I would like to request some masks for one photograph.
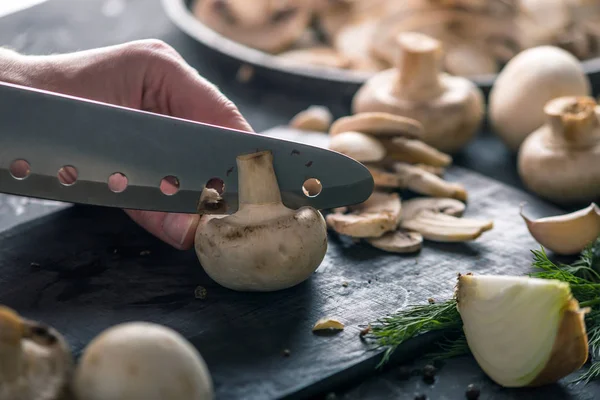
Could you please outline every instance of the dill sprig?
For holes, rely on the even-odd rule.
[[[414,305],[372,323],[369,336],[374,339],[378,347],[387,347],[379,366],[388,362],[393,352],[401,345],[411,339],[424,334],[438,331],[444,336],[433,344],[439,349],[424,356],[431,360],[441,360],[471,353],[462,329],[462,321],[458,311],[456,299],[452,298],[443,302],[423,305]],[[539,250],[532,250],[533,257],[532,266],[535,271],[527,275],[532,277],[557,280],[568,283],[574,296],[582,307],[600,306],[600,236],[583,250],[576,261],[570,264],[556,263],[550,260],[543,247]],[[600,378],[600,307],[593,309],[585,317],[591,364],[587,371],[571,382],[585,384]]]

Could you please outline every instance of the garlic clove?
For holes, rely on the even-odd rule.
[[[404,163],[396,163],[392,166],[395,171],[401,178],[403,183],[403,187],[407,188],[417,193],[435,197],[448,197],[457,199],[463,201],[467,200],[468,194],[463,185],[456,183],[450,183],[431,173],[423,169]]]
[[[457,306],[463,323],[463,329],[468,345],[478,364],[491,379],[503,387],[516,387],[539,386],[555,382],[582,367],[588,358],[588,341],[584,320],[585,315],[589,310],[580,308],[567,283],[554,280],[525,277],[460,275],[456,291]]]
[[[422,247],[423,237],[420,233],[401,230],[396,230],[398,231],[389,232],[378,238],[367,238],[366,240],[371,246],[387,252],[398,253],[414,253],[419,251]]]
[[[346,155],[360,162],[377,162],[383,160],[386,155],[386,150],[382,143],[376,139],[366,134],[352,131],[348,131],[339,134],[331,138],[329,142],[329,149]]]
[[[466,209],[466,205],[461,201],[451,198],[432,198],[422,197],[402,201],[402,218],[407,220],[415,217],[420,212],[424,210],[428,210],[433,212],[440,213],[457,217],[461,217]]]
[[[297,114],[290,120],[289,126],[295,129],[318,132],[327,132],[333,120],[333,116],[327,107],[323,106],[311,106]]]
[[[524,205],[521,205],[520,215],[524,220],[529,231],[534,238],[539,244],[557,254],[564,255],[572,255],[579,254],[587,246],[596,240],[600,234],[600,209],[594,202],[587,207],[571,213],[532,220],[524,215],[523,211]]]
[[[453,216],[435,212],[428,210],[422,210],[410,219],[403,219],[400,224],[401,228],[412,231],[418,232],[422,235],[424,239],[439,242],[462,242],[475,240],[485,232],[493,228],[493,221],[476,219],[458,218]]]
[[[324,331],[329,330],[338,331],[344,329],[344,324],[335,318],[327,317],[321,319],[316,322],[312,329],[313,332]]]
[[[379,237],[388,232],[396,230],[400,221],[401,215],[401,203],[400,196],[396,193],[386,193],[374,191],[372,195],[363,203],[354,206],[348,207],[351,212],[350,214],[345,214],[335,213],[327,215],[326,220],[329,227],[340,234],[356,238]]]
[[[386,136],[388,137],[399,136],[418,139],[423,135],[423,127],[419,122],[413,119],[382,112],[366,112],[340,118],[335,121],[330,128],[329,133],[332,137],[348,131],[355,131],[376,136]]]
[[[389,140],[384,140],[383,143],[387,150],[387,157],[396,161],[414,164],[415,163],[420,163],[437,167],[448,167],[452,162],[452,157],[419,140],[402,137],[396,137]]]

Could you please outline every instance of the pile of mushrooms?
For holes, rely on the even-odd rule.
[[[375,189],[369,199],[358,205],[332,210],[326,217],[327,226],[338,234],[365,241],[372,246],[388,252],[403,253],[412,253],[420,251],[424,239],[439,242],[461,242],[474,240],[493,227],[493,221],[480,219],[462,218],[468,196],[466,189],[461,184],[445,181],[443,177],[445,170],[452,164],[452,157],[423,142],[424,126],[416,120],[384,112],[366,112],[338,118],[329,127],[322,118],[324,114],[321,108],[310,107],[291,120],[290,124],[298,129],[310,130],[321,122],[320,127],[329,134],[328,148],[348,156],[360,162],[370,170],[375,182]],[[407,190],[421,196],[404,201],[397,191]]]
[[[421,0],[255,0],[195,0],[191,10],[198,20],[221,35],[248,46],[268,53],[280,55],[282,59],[301,65],[312,65],[372,73],[391,68],[395,63],[394,39],[400,33],[409,31],[423,33],[440,40],[447,50],[443,63],[444,70],[455,75],[466,76],[497,73],[507,61],[522,50],[541,45],[553,45],[565,49],[580,59],[587,59],[600,55],[600,31],[597,27],[600,20],[600,7],[591,0]]]
[[[212,379],[202,356],[183,336],[169,328],[154,323],[138,322],[125,323],[108,328],[91,341],[85,349],[79,362],[75,364],[69,345],[63,336],[54,328],[39,322],[26,319],[8,307],[0,306],[0,400],[111,400],[134,399],[175,400],[212,400],[214,396]]]

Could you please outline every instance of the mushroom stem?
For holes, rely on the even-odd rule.
[[[282,203],[281,195],[273,166],[273,157],[271,152],[264,151],[237,157],[237,165],[239,177],[239,206],[240,210],[248,205],[267,204],[271,204]]]
[[[554,138],[571,146],[578,146],[582,145],[587,147],[592,140],[594,142],[598,140],[596,133],[597,129],[600,125],[596,112],[596,103],[594,98],[586,96],[576,97],[560,97],[549,102],[545,107],[545,112]]]
[[[420,33],[412,32],[405,32],[397,36],[397,41],[399,48],[399,52],[397,68],[398,70],[397,79],[393,90],[395,95],[416,101],[426,100],[439,96],[444,90],[441,81],[439,77],[442,70],[442,54],[441,43],[435,39]]]

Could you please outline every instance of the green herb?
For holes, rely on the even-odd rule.
[[[457,301],[453,298],[440,303],[413,306],[381,319],[371,324],[372,329],[368,336],[374,339],[377,347],[386,347],[380,366],[388,362],[391,355],[400,345],[411,339],[426,333],[438,331],[444,337],[433,344],[439,349],[424,356],[431,360],[440,360],[471,353],[462,329],[462,322],[457,307]],[[572,382],[577,383],[587,383],[600,378],[600,307],[596,309],[591,307],[600,305],[600,237],[582,251],[578,259],[573,264],[554,263],[548,257],[543,247],[539,250],[532,250],[533,258],[532,266],[535,271],[528,276],[545,279],[553,279],[568,283],[574,296],[579,302],[581,307],[593,308],[585,317],[590,353],[591,367]]]

